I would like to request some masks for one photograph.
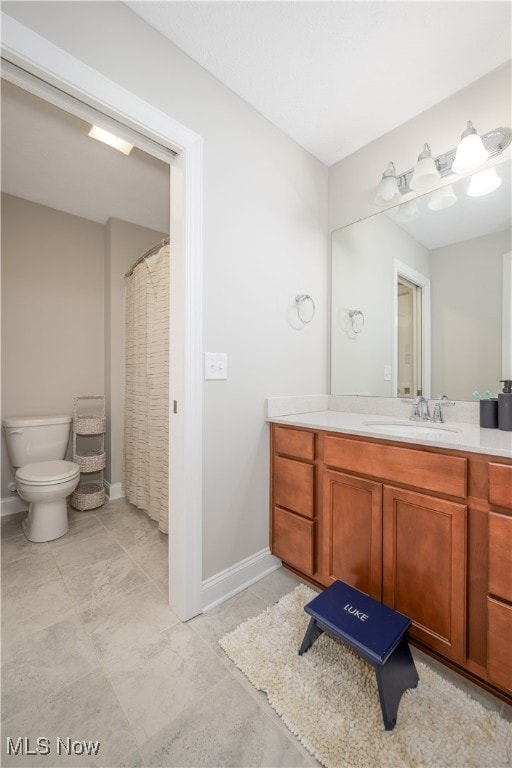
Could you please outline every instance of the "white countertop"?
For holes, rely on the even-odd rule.
[[[280,424],[361,436],[448,449],[512,458],[512,432],[495,429],[482,429],[478,425],[456,422],[447,422],[439,425],[431,424],[432,429],[426,434],[414,432],[403,434],[398,428],[396,432],[384,432],[374,423],[394,425],[417,425],[421,430],[422,422],[412,422],[408,419],[364,413],[357,413],[326,410],[285,415],[267,417],[267,421]],[[442,431],[438,428],[453,430],[449,432]]]

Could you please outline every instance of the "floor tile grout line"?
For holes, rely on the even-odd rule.
[[[94,650],[99,662],[99,667],[108,683],[114,697],[123,716],[130,733],[131,733],[135,747],[144,762],[144,767],[148,768],[147,764],[141,751],[140,746],[130,721],[123,705],[118,696],[110,676],[104,664],[104,660],[100,658],[98,653],[95,648]],[[90,638],[84,625],[84,630],[89,638]],[[130,754],[130,751],[125,754]]]
[[[130,553],[130,550],[135,548],[138,544],[131,547],[127,547],[122,543],[116,539],[116,541],[130,559],[159,590],[164,596],[168,601],[168,587],[166,595],[164,591],[159,584]],[[126,525],[120,527],[130,527]]]
[[[222,679],[213,684],[212,686],[195,700],[193,704],[190,704],[174,716],[151,737],[141,744],[140,749],[143,759],[145,759],[141,749],[166,729],[176,720],[181,717],[187,710],[198,706],[200,702],[204,700],[209,695],[218,687],[225,683],[226,679],[229,678],[229,674],[226,670],[226,675],[223,676]],[[149,767],[153,768],[153,766]]]

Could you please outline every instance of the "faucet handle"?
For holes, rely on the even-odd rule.
[[[435,402],[434,411],[432,417],[432,422],[439,423],[443,423],[444,419],[442,411],[442,407],[447,406],[451,406],[455,405],[455,401],[449,401],[446,395],[444,395],[434,401]]]

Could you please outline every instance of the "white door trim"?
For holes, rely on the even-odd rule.
[[[146,136],[178,153],[171,171],[171,229],[173,236],[174,267],[171,271],[171,298],[174,314],[170,332],[170,341],[175,358],[171,364],[170,404],[177,400],[177,415],[170,407],[170,500],[169,539],[170,607],[182,621],[201,612],[202,592],[202,251],[202,138],[163,112],[2,12],[1,19],[2,56],[14,64]]]

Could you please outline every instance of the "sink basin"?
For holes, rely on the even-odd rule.
[[[416,435],[421,434],[425,435],[446,434],[451,434],[459,432],[460,430],[453,428],[439,425],[420,422],[400,422],[378,421],[367,421],[364,426],[369,426],[378,431],[393,434],[412,434]]]

